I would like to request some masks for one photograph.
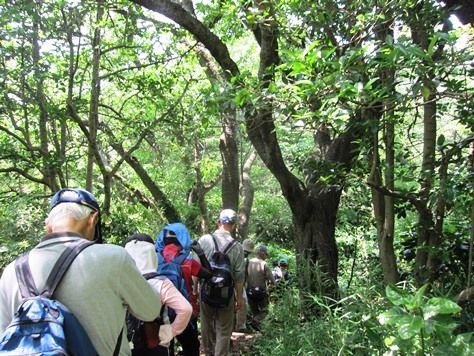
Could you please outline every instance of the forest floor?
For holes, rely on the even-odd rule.
[[[251,333],[233,332],[231,339],[231,345],[230,350],[232,356],[241,355],[255,355],[254,343],[254,339],[262,335],[259,333]]]

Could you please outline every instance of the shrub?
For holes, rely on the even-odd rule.
[[[298,290],[294,288],[288,288],[272,305],[268,317],[264,321],[262,330],[264,337],[257,339],[255,348],[258,354],[289,355],[378,355],[380,349],[384,349],[383,340],[380,335],[380,326],[377,321],[376,316],[381,306],[366,298],[356,294],[348,297],[335,304],[316,296],[312,296],[313,302],[319,305],[320,314],[311,320],[303,320],[298,313],[301,301]],[[380,297],[375,296],[375,300],[381,301]]]
[[[461,311],[461,307],[449,299],[438,297],[428,298],[425,294],[428,285],[423,286],[419,290],[412,294],[405,290],[389,284],[386,288],[386,296],[394,306],[387,311],[380,314],[379,319],[381,324],[387,327],[388,336],[384,341],[390,351],[386,354],[407,353],[419,355],[461,355],[474,354],[474,344],[471,340],[472,333],[455,335],[454,331],[457,325],[453,317]]]

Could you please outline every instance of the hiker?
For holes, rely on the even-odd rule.
[[[273,275],[276,283],[283,282],[287,282],[290,280],[291,276],[288,270],[287,271],[288,264],[286,258],[282,257],[278,262],[277,260],[277,265],[272,272]]]
[[[208,279],[212,277],[210,270],[211,268],[204,252],[197,242],[191,242],[190,234],[185,226],[181,223],[175,223],[165,226],[158,236],[155,246],[159,262],[157,272],[166,275],[162,268],[165,262],[169,263],[173,260],[182,259],[180,264],[182,279],[184,279],[184,290],[181,291],[191,303],[193,310],[193,314],[190,321],[185,330],[176,337],[182,347],[184,355],[189,356],[199,356],[200,348],[199,336],[197,322],[198,314],[197,299],[196,292],[193,287],[193,277]],[[199,257],[200,263],[188,255],[192,249]],[[173,343],[170,350],[174,349]]]
[[[275,280],[275,282],[278,282],[281,277],[281,270],[279,266],[279,261],[277,260],[273,260],[272,263],[273,270],[272,271],[273,276]]]
[[[71,310],[84,328],[92,342],[95,349],[99,355],[130,355],[130,349],[125,332],[125,316],[128,308],[137,317],[143,320],[151,321],[159,316],[161,308],[160,296],[144,279],[133,260],[123,247],[96,243],[82,251],[72,263],[53,296]],[[85,190],[64,188],[58,191],[53,197],[50,203],[50,212],[45,222],[47,234],[41,238],[40,243],[29,253],[29,262],[37,289],[42,290],[48,276],[59,255],[72,242],[81,239],[100,242],[102,238],[100,222],[100,208],[94,196]],[[0,281],[0,332],[3,332],[10,322],[21,300],[14,264],[10,263],[5,269]]]
[[[275,285],[275,280],[269,266],[265,261],[268,253],[268,248],[264,245],[259,245],[255,251],[257,257],[250,259],[248,267],[247,292],[249,305],[253,316],[250,325],[255,329],[259,331],[261,326],[261,321],[265,318],[268,313],[269,299],[269,294],[268,287]]]
[[[167,315],[160,315],[160,320],[157,320],[157,324],[164,324],[159,326],[159,345],[151,350],[142,345],[134,345],[132,352],[132,356],[166,356],[171,355],[169,348],[171,339],[183,332],[189,323],[192,312],[192,308],[189,302],[172,283],[171,281],[163,277],[159,277],[156,272],[158,267],[158,259],[155,250],[153,238],[146,234],[135,234],[128,238],[125,247],[127,251],[132,257],[141,273],[146,277],[149,273],[151,278],[147,278],[149,284],[160,293],[162,304],[174,310],[176,314],[175,318],[171,323]]]
[[[225,305],[214,306],[210,304],[210,300],[206,300],[208,283],[214,279],[202,284],[200,309],[201,313],[201,333],[204,351],[205,355],[222,356],[229,354],[230,340],[232,333],[234,314],[235,310],[240,309],[243,303],[242,296],[244,277],[245,279],[245,266],[243,249],[240,243],[233,239],[232,234],[236,225],[237,215],[235,211],[231,209],[224,209],[220,213],[217,223],[217,230],[212,234],[203,235],[199,240],[200,244],[212,266],[213,262],[212,257],[219,251],[216,251],[216,244],[220,252],[224,251],[228,245],[230,247],[226,253],[230,264],[230,273],[233,280],[234,288],[228,288],[230,295]]]
[[[239,332],[250,332],[249,328],[247,326],[247,319],[248,307],[247,309],[248,300],[245,288],[246,286],[247,275],[248,271],[249,255],[254,252],[254,248],[255,244],[251,239],[247,239],[243,241],[242,246],[244,251],[245,271],[245,276],[243,294],[242,292],[243,301],[242,305],[240,309],[236,311],[236,321],[235,330]]]
[[[281,274],[280,281],[285,282],[289,282],[291,278],[291,276],[287,268],[288,268],[288,264],[286,258],[281,258],[279,261],[279,265]]]

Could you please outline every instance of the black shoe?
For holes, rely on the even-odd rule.
[[[250,323],[250,325],[254,330],[259,331],[260,331],[260,327],[259,323],[253,320]]]
[[[243,328],[242,328],[238,330],[237,331],[237,332],[242,333],[252,333],[254,332],[251,328],[245,327]]]

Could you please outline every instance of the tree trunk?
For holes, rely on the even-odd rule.
[[[238,210],[239,200],[239,173],[238,156],[239,158],[236,135],[235,116],[227,111],[223,113],[221,121],[222,125],[222,132],[220,138],[220,142],[219,146],[223,165],[222,176],[222,208],[230,208],[236,211]]]
[[[474,252],[474,196],[474,189],[473,187],[472,193],[472,197],[473,199],[471,203],[471,221],[470,238],[470,242],[468,264],[468,276],[467,287],[471,287],[472,279],[472,268]],[[474,143],[472,143],[470,155],[469,157],[471,170],[472,169],[474,169]]]
[[[394,201],[393,197],[386,195],[372,187],[372,201],[377,230],[379,252],[379,256],[382,268],[384,281],[387,284],[398,282],[399,277],[393,245],[394,227]],[[381,168],[378,150],[378,132],[374,135],[372,171],[370,180],[377,186],[382,186],[383,184],[380,172]],[[386,161],[387,168],[385,172],[385,179],[390,190],[393,190],[393,174],[386,171],[392,168],[392,173],[394,165],[390,166],[390,159],[386,157]],[[386,142],[387,155],[393,151],[393,141],[390,149]]]
[[[316,305],[311,305],[310,295],[326,296],[337,301],[338,295],[338,286],[337,282],[338,272],[338,251],[335,238],[335,230],[337,210],[339,204],[341,191],[324,192],[315,198],[295,199],[291,202],[295,232],[295,243],[297,255],[297,265],[300,290],[306,304],[303,308],[303,313],[307,315],[317,314],[318,309]]]
[[[206,185],[203,180],[200,163],[202,157],[202,153],[201,146],[196,138],[195,140],[194,145],[194,165],[196,174],[195,203],[197,204],[201,214],[201,220],[199,228],[200,234],[201,235],[209,233],[211,226],[211,222],[208,215],[208,211],[206,202],[205,197],[208,192],[217,185],[221,178],[221,175],[217,176],[215,180],[210,182]]]
[[[99,118],[99,114],[98,110],[99,106],[100,88],[100,79],[99,72],[100,68],[101,52],[100,44],[101,40],[100,21],[101,23],[104,13],[103,5],[103,0],[97,0],[97,9],[96,20],[92,45],[93,52],[92,59],[92,71],[91,92],[89,116],[89,131],[90,143],[96,144]],[[90,144],[88,148],[86,176],[86,189],[91,192],[93,191],[94,176],[93,172],[95,155],[94,147]]]
[[[384,280],[386,284],[395,283],[399,281],[399,276],[395,253],[393,244],[394,240],[395,221],[394,200],[393,196],[384,196],[384,203],[385,207],[384,212],[384,224],[379,235],[379,248],[382,262],[382,266],[384,273]],[[394,189],[394,169],[395,165],[394,142],[394,123],[392,119],[388,118],[385,123],[386,131],[385,137],[386,157],[385,181],[387,188],[393,191]],[[393,113],[390,109],[388,117],[392,113]]]
[[[383,186],[382,175],[383,174],[386,188],[393,192],[395,179],[394,174],[395,161],[394,144],[395,131],[393,103],[391,99],[395,94],[394,86],[395,78],[395,72],[390,66],[387,68],[381,67],[379,71],[379,75],[381,79],[381,86],[385,88],[389,94],[389,98],[375,106],[378,110],[374,116],[375,124],[383,128],[383,138],[385,150],[385,169],[382,169],[379,152],[379,131],[378,128],[373,141],[373,157],[371,173],[371,178],[377,186]],[[387,284],[398,282],[399,278],[398,270],[393,243],[394,241],[394,227],[395,223],[394,200],[392,196],[383,194],[380,190],[372,188],[372,198],[377,229],[377,234],[380,259],[383,273],[384,283]],[[375,32],[376,37],[382,45],[386,43],[387,36],[393,37],[393,23],[392,16],[389,12],[387,15],[387,20],[377,25]]]
[[[253,205],[254,195],[254,190],[250,176],[250,171],[253,164],[257,156],[256,152],[252,150],[242,169],[242,175],[240,191],[241,192],[242,202],[239,210],[239,214],[238,225],[236,235],[242,240],[246,238],[250,217],[250,213]]]
[[[421,79],[423,86],[421,90],[423,95],[423,151],[419,184],[420,184],[418,214],[419,212],[417,247],[415,261],[416,268],[415,277],[417,286],[420,287],[428,281],[433,281],[436,271],[435,255],[438,251],[429,247],[439,245],[440,237],[436,235],[435,223],[433,220],[433,214],[428,206],[433,185],[435,170],[436,134],[437,127],[436,118],[436,88],[433,83],[434,75],[433,70],[428,70]],[[429,41],[429,35],[427,30],[421,22],[415,21],[411,24],[412,39],[414,43],[421,47],[424,51],[428,51]],[[422,4],[418,4],[415,10],[421,10]],[[432,260],[430,266],[428,266],[428,260],[430,254]]]
[[[222,111],[221,123],[222,131],[220,136],[219,147],[222,163],[222,208],[230,208],[237,211],[239,204],[239,188],[240,184],[239,167],[236,123],[235,116],[235,109],[229,108],[223,108]],[[221,82],[225,80],[215,63],[214,59],[210,54],[208,50],[201,45],[193,46],[198,56],[201,66],[205,68],[206,72],[211,84],[217,80]],[[188,12],[195,16],[194,10],[190,2],[185,2],[185,7]]]
[[[34,3],[33,12],[33,37],[32,39],[33,53],[32,57],[36,83],[36,98],[39,109],[39,121],[40,143],[42,158],[42,169],[44,180],[52,192],[56,191],[58,187],[56,183],[53,162],[51,162],[51,155],[48,147],[49,143],[47,126],[49,120],[48,115],[48,111],[46,103],[46,97],[44,91],[44,74],[40,67],[41,67],[40,60],[40,48],[39,29],[41,21],[41,13],[40,15],[41,4]]]

